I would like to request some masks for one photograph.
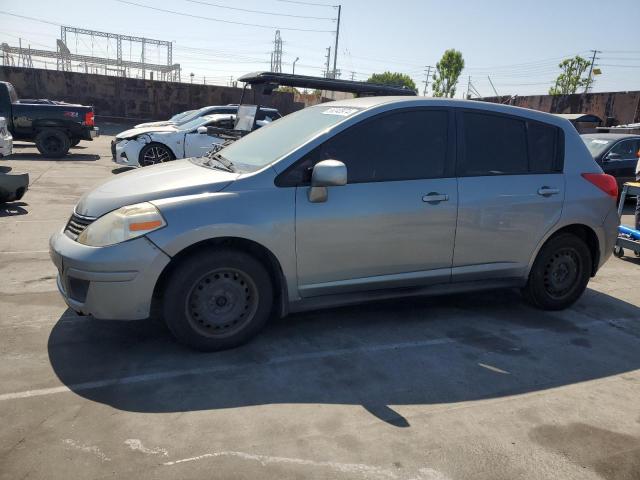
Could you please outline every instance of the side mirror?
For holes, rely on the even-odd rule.
[[[606,161],[618,160],[622,158],[622,155],[617,153],[608,153],[604,158],[605,162]]]
[[[343,186],[347,184],[347,169],[344,163],[336,160],[325,160],[316,164],[312,172],[311,186],[308,192],[308,198],[311,203],[319,203],[326,202],[328,198],[328,192],[327,187],[334,186]]]
[[[196,130],[198,134],[207,134],[207,130],[208,131],[206,126],[202,126],[198,127],[197,130]]]

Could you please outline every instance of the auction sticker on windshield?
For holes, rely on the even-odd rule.
[[[358,111],[358,109],[354,108],[334,107],[324,110],[322,113],[327,115],[348,116]]]

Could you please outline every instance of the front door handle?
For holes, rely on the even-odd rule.
[[[558,194],[560,193],[560,189],[556,188],[552,188],[547,186],[542,186],[544,187],[540,187],[537,191],[537,194],[543,196],[547,197],[553,195]]]
[[[437,204],[444,201],[448,201],[449,197],[447,194],[441,194],[437,192],[430,192],[422,197],[422,201],[426,203],[433,204]]]

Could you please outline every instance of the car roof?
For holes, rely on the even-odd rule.
[[[616,140],[629,138],[634,139],[639,139],[640,135],[634,134],[612,133],[590,133],[588,134],[582,134],[581,136],[586,138],[590,138],[608,140]]]
[[[414,96],[373,96],[341,100],[319,104],[309,108],[336,107],[350,107],[364,109],[372,109],[395,104],[399,107],[416,107],[420,106],[433,107],[446,107],[465,108],[525,117],[535,120],[574,130],[573,125],[567,120],[552,114],[531,109],[482,101]]]

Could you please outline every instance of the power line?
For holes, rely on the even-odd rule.
[[[307,16],[272,12],[234,7],[198,0],[184,0],[191,3],[192,3],[205,5],[220,8],[231,10],[253,13],[275,16],[280,16],[285,17],[305,19],[326,20],[330,20],[335,21],[335,18],[329,17]]]
[[[20,18],[34,21],[59,27],[62,25],[60,24],[32,17],[21,15],[3,11],[0,11],[0,14],[2,14]]]
[[[276,29],[292,31],[310,32],[321,33],[334,33],[333,30],[304,29],[292,27],[280,27],[269,25],[256,24],[241,22],[220,19],[212,17],[199,16],[181,12],[140,4],[126,0],[114,0],[120,3],[127,4],[139,7],[166,13],[193,18],[215,22],[260,28],[271,29]]]
[[[324,4],[320,3],[316,3],[300,1],[292,0],[275,0],[283,3],[287,3],[305,5],[311,6],[328,7],[337,8],[337,5]]]

